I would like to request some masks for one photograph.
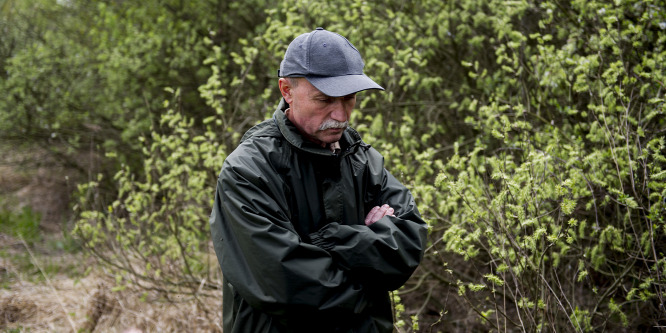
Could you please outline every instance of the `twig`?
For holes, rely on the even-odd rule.
[[[421,276],[417,282],[417,284],[413,287],[409,289],[405,290],[397,291],[395,292],[399,295],[405,295],[410,293],[420,288],[424,281],[432,272],[430,271],[426,271],[426,273]]]

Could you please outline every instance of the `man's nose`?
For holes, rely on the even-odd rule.
[[[343,102],[342,98],[338,98],[332,106],[333,110],[330,115],[331,119],[342,122],[347,121],[347,113],[345,107],[344,100]]]

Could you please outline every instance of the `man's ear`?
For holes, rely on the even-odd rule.
[[[287,104],[291,104],[292,100],[293,100],[292,93],[292,87],[288,79],[284,78],[280,78],[278,82],[280,91]]]

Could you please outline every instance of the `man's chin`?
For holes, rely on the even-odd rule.
[[[340,140],[343,134],[345,129],[329,129],[317,132],[316,135],[309,137],[310,141],[314,142],[323,147],[326,147],[328,144],[336,142]]]
[[[320,140],[328,144],[333,143],[338,141],[341,139],[342,135],[342,133],[338,133],[340,134],[330,135],[328,135]]]

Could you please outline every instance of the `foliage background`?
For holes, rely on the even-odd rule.
[[[99,263],[114,268],[117,290],[140,287],[170,300],[184,294],[200,301],[202,312],[211,316],[220,309],[207,307],[204,299],[219,297],[219,269],[210,248],[207,220],[219,167],[247,128],[271,115],[279,99],[275,75],[286,46],[295,36],[321,26],[346,36],[362,51],[367,73],[386,88],[386,93],[363,93],[353,116],[354,127],[386,157],[387,168],[411,189],[431,227],[430,244],[423,264],[406,286],[394,293],[397,331],[659,331],[666,325],[665,294],[666,195],[664,91],[666,54],[666,6],[660,1],[477,1],[376,1],[340,0],[323,3],[301,0],[274,1],[170,0],[128,1],[7,1],[1,2],[0,83],[0,141],[21,147],[46,149],[60,165],[78,170],[74,234]]]

